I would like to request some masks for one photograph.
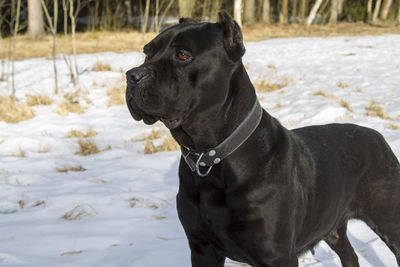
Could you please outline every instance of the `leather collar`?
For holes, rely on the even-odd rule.
[[[182,155],[187,165],[188,165],[192,172],[196,171],[198,175],[203,177],[208,175],[214,165],[219,163],[233,152],[247,140],[255,130],[261,121],[263,110],[258,100],[257,100],[247,116],[242,122],[225,140],[215,147],[201,151],[194,150],[185,146],[181,146]],[[200,167],[207,168],[205,172],[200,171]]]

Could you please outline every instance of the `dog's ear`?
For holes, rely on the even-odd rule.
[[[186,23],[193,24],[195,24],[200,23],[196,20],[191,18],[187,18],[181,17],[179,20],[179,24]]]
[[[243,38],[241,30],[239,26],[236,21],[234,21],[228,13],[224,11],[218,12],[219,19],[218,23],[223,31],[223,41],[225,49],[230,58],[235,62],[239,60],[243,56],[245,52],[245,48],[243,42]]]

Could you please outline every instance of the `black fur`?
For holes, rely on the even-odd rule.
[[[232,154],[214,167],[208,176],[200,177],[189,169],[182,158],[179,168],[180,187],[177,197],[178,214],[187,236],[191,250],[192,267],[224,267],[225,256],[258,267],[273,267],[298,266],[297,256],[314,247],[320,240],[325,240],[338,254],[343,266],[359,266],[357,257],[346,236],[347,221],[353,218],[363,220],[378,234],[394,253],[400,264],[400,166],[398,160],[382,136],[374,130],[350,124],[333,124],[300,128],[291,131],[286,129],[264,110],[261,122],[249,139]],[[245,51],[239,26],[225,13],[220,13],[219,23],[183,22],[164,31],[146,46],[147,59],[143,65],[127,72],[128,85],[126,95],[129,109],[136,120],[142,119],[147,123],[153,123],[160,119],[171,127],[171,133],[179,144],[196,149],[207,149],[215,146],[224,140],[244,119],[256,100],[256,94],[240,58]],[[190,56],[181,61],[176,55],[182,51]]]

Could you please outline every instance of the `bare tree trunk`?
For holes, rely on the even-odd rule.
[[[288,22],[288,0],[280,0],[281,5],[279,15],[279,22],[282,24],[287,24]]]
[[[379,11],[381,6],[381,0],[377,0],[375,6],[372,18],[372,22],[376,22],[378,18]]]
[[[210,1],[211,0],[204,0],[202,8],[202,17],[201,15],[202,20],[207,21],[208,21],[209,18],[207,18],[209,13]]]
[[[70,79],[74,86],[76,86],[76,79],[71,60],[70,51],[69,47],[70,47],[69,41],[68,28],[68,5],[67,1],[70,1],[68,0],[62,0],[63,9],[64,23],[64,37],[63,58],[66,64],[70,74]]]
[[[255,22],[255,0],[247,0],[246,2],[245,0],[244,13],[244,22],[247,24],[254,24]]]
[[[338,13],[339,15],[343,12],[344,0],[338,0]]]
[[[179,16],[182,17],[192,17],[192,13],[194,4],[194,0],[180,0],[178,1],[179,7]]]
[[[58,9],[58,0],[54,0],[53,3],[53,21],[52,21],[44,0],[41,0],[41,4],[45,12],[46,16],[50,29],[52,33],[53,39],[52,62],[53,61],[54,80],[55,84],[55,94],[57,95],[59,91],[58,90],[58,78],[56,60],[57,39],[57,29]]]
[[[315,18],[316,15],[318,10],[321,5],[323,0],[317,0],[314,5],[310,12],[310,13],[307,19],[306,24],[308,26],[310,26]]]
[[[304,23],[306,15],[306,11],[308,6],[308,0],[301,0],[300,7],[300,9],[299,14],[302,22]]]
[[[77,52],[76,49],[76,36],[75,34],[76,26],[74,10],[74,0],[69,0],[69,15],[71,23],[71,32],[72,42],[73,62],[73,67],[75,74],[76,84],[79,84],[79,75],[77,62],[76,57]]]
[[[41,1],[39,0],[28,0],[28,34],[29,38],[34,39],[38,39],[42,37],[45,33],[44,30],[43,15],[41,5]]]
[[[270,13],[270,0],[263,0],[262,17],[262,21],[265,23],[269,24],[271,22]]]
[[[241,28],[242,26],[242,9],[243,5],[242,0],[234,0],[234,20],[238,23]]]
[[[298,1],[296,0],[292,0],[291,18],[292,19],[291,22],[293,23],[297,23],[298,9]]]
[[[171,7],[175,0],[169,0],[167,7],[166,7],[162,13],[160,20],[160,24],[161,26],[164,20],[165,16]]]
[[[0,81],[6,80],[5,79],[5,73],[6,75],[5,67],[6,55],[3,60],[3,58],[0,58],[1,64],[1,68]],[[6,17],[6,14],[1,14],[1,11],[0,13],[0,28],[1,30],[4,21]],[[0,30],[0,50],[2,50],[3,44],[3,40],[2,31]],[[7,0],[0,0],[0,11],[4,5],[6,1]]]
[[[398,14],[397,21],[400,25],[400,4],[399,2],[398,9]]]
[[[127,20],[129,27],[131,27],[133,23],[132,9],[131,2],[130,0],[125,0],[124,2],[126,11],[127,13]]]
[[[210,17],[211,15],[211,20],[217,20],[218,14],[219,10],[220,11],[222,3],[222,0],[216,0],[212,1],[212,7]]]
[[[20,11],[21,7],[21,0],[17,0],[17,3],[15,20],[13,32],[12,41],[11,60],[11,74],[12,78],[11,87],[11,97],[15,99],[15,59],[16,45],[16,41],[17,33],[19,30]],[[14,7],[15,0],[12,0],[12,4]]]
[[[372,16],[372,8],[373,0],[368,0],[367,8],[368,20],[369,21],[371,20]]]
[[[385,0],[383,4],[383,5],[380,16],[382,20],[386,20],[388,16],[390,9],[391,6],[393,1],[391,0]]]
[[[339,5],[338,0],[331,0],[331,10],[329,22],[331,24],[336,24],[338,20],[338,11]]]
[[[143,35],[147,30],[148,23],[149,13],[150,0],[146,0],[146,4],[144,14],[143,20],[141,26],[141,31]]]
[[[156,0],[155,16],[154,18],[155,32],[157,32],[158,33],[160,29],[159,28],[159,0]]]

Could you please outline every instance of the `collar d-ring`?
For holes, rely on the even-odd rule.
[[[206,172],[204,173],[203,174],[200,170],[200,163],[202,158],[204,154],[204,153],[205,152],[201,153],[196,162],[196,172],[199,176],[203,177],[207,176],[210,172],[213,166],[209,166]]]

